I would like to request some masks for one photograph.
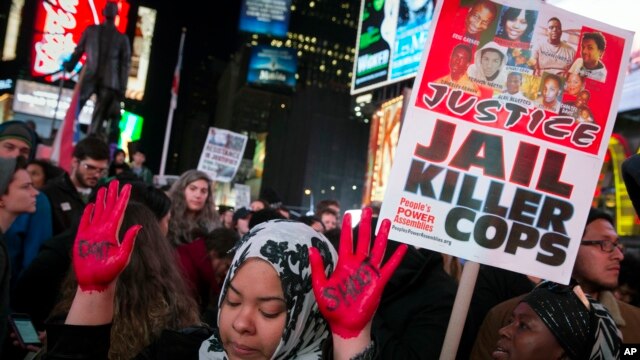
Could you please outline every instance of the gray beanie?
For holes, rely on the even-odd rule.
[[[29,160],[33,159],[36,153],[37,137],[34,131],[30,128],[24,122],[15,120],[11,120],[0,124],[0,140],[11,139],[16,139],[24,142],[30,147]]]
[[[16,158],[6,158],[0,157],[0,195],[5,194],[14,174],[16,165]]]

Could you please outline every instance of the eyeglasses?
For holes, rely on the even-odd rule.
[[[100,175],[104,175],[106,174],[108,169],[106,168],[97,167],[86,163],[85,162],[81,162],[80,164],[83,168],[89,172],[95,173],[99,173]]]
[[[624,247],[621,243],[608,240],[582,240],[580,245],[599,245],[602,251],[608,253],[612,253],[617,247],[620,251],[624,251]]]

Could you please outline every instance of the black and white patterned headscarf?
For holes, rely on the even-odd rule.
[[[319,250],[324,260],[326,274],[333,272],[337,259],[336,251],[326,238],[305,224],[287,220],[273,220],[255,226],[238,244],[235,249],[235,255],[225,280],[219,300],[219,310],[232,278],[243,263],[250,258],[258,258],[270,263],[279,275],[287,305],[287,319],[281,339],[272,359],[321,359],[322,342],[329,334],[328,326],[319,311],[312,289],[308,250],[312,246]],[[215,333],[214,335],[202,343],[199,352],[200,359],[228,359],[221,341]],[[221,315],[218,310],[218,320]]]
[[[615,359],[619,358],[621,342],[621,334],[610,314],[601,304],[589,296],[584,294],[579,286],[558,284],[548,281],[541,283],[522,300],[532,308],[545,324],[571,359],[588,359],[592,360],[607,359]]]

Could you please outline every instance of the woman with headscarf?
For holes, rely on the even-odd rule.
[[[620,357],[621,335],[611,316],[602,304],[584,294],[579,286],[568,286],[546,281],[539,285],[527,295],[513,311],[510,324],[499,330],[500,338],[492,355],[494,359],[593,359],[616,359]]]
[[[203,342],[186,333],[181,337],[162,338],[155,342],[155,351],[145,351],[145,355],[156,354],[166,357],[168,350],[176,358],[228,359],[247,358],[262,358],[317,359],[326,357],[329,329],[332,335],[332,354],[339,358],[370,358],[376,350],[370,336],[371,322],[385,286],[408,248],[402,244],[391,257],[385,266],[381,266],[390,226],[389,220],[383,220],[372,250],[369,254],[371,210],[365,208],[361,221],[364,225],[359,233],[357,249],[353,250],[350,216],[346,216],[340,246],[340,261],[327,239],[306,225],[286,220],[274,220],[257,225],[239,242],[220,297],[218,319],[219,329]],[[94,204],[87,205],[73,248],[89,243],[92,247],[108,243],[103,252],[83,255],[75,250],[73,266],[78,280],[78,289],[64,326],[49,326],[50,342],[49,359],[82,358],[104,359],[109,347],[109,329],[113,320],[113,300],[118,276],[127,265],[139,226],[133,226],[126,231],[123,242],[119,242],[117,235],[130,190],[126,185],[118,197],[116,184]]]

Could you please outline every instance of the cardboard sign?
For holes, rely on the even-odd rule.
[[[248,136],[227,130],[211,127],[200,158],[197,169],[207,173],[213,181],[229,182],[233,179],[236,173],[243,156]]]
[[[436,25],[428,41],[403,125],[380,216],[392,220],[390,238],[477,262],[568,284],[613,124],[629,55],[632,33],[539,2],[446,0],[438,3]]]

